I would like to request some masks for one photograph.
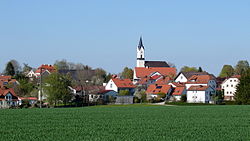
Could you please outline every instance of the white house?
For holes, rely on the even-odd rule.
[[[234,100],[234,95],[237,89],[237,85],[239,84],[240,80],[239,81],[240,75],[236,75],[231,77],[227,79],[226,79],[222,82],[221,87],[224,92],[224,100],[228,100],[229,101]]]
[[[15,93],[13,89],[11,88],[1,88],[0,91],[0,108],[8,108],[12,106],[17,106],[18,102],[18,98]]]
[[[187,103],[208,103],[212,101],[212,98],[211,98],[214,93],[214,89],[209,86],[206,86],[201,85],[197,86],[191,86],[187,91]]]
[[[134,93],[135,89],[136,86],[134,85],[130,79],[125,79],[114,78],[110,79],[110,80],[105,87],[105,90],[114,90],[114,91],[119,93],[120,90],[127,90],[132,94]]]

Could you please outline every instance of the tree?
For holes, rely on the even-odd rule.
[[[45,86],[45,90],[48,96],[48,99],[49,103],[54,103],[55,106],[57,104],[59,100],[62,100],[64,103],[65,104],[72,98],[70,88],[69,90],[69,86],[71,86],[71,82],[70,78],[66,75],[64,75],[57,73],[52,73],[52,74],[48,76],[45,80],[46,85]]]
[[[58,61],[60,60],[56,60],[56,63],[55,61],[54,65],[58,70],[69,70],[70,68],[70,66],[68,62],[66,62],[68,61],[64,59],[62,60]]]
[[[23,66],[24,64],[23,71],[21,72],[26,73],[27,73],[32,70],[32,66],[31,68],[28,64],[24,63]]]
[[[13,62],[8,62],[5,69],[5,75],[8,75],[13,76],[17,73],[15,73],[15,69],[12,63]]]
[[[120,96],[129,96],[130,94],[131,93],[127,90],[120,90],[118,94]]]
[[[240,79],[240,83],[238,84],[237,89],[235,95],[235,99],[237,104],[250,104],[250,69],[247,69],[249,70],[243,72]]]
[[[195,67],[191,67],[185,66],[181,68],[181,72],[198,72],[198,69]]]
[[[187,95],[181,95],[181,100],[180,98],[181,102],[186,102],[187,100]]]
[[[121,75],[122,78],[125,79],[133,79],[133,69],[126,67],[123,69],[123,71]]]
[[[203,72],[203,70],[200,66],[198,69],[198,72]]]
[[[16,85],[15,90],[15,91],[17,94],[17,95],[21,97],[30,96],[32,91],[34,90],[35,86],[31,83],[29,82],[28,78],[23,78],[18,80],[19,84],[20,85]]]
[[[235,67],[235,74],[237,75],[241,75],[249,69],[249,64],[247,60],[240,60]]]
[[[220,73],[219,77],[223,77],[221,78],[225,77],[229,77],[233,75],[234,73],[234,68],[230,65],[224,65]]]

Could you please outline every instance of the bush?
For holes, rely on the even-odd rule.
[[[187,100],[187,95],[182,95],[181,98],[181,102],[186,102]]]

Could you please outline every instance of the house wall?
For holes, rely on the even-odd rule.
[[[112,79],[110,79],[110,80],[105,87],[105,90],[115,90],[113,91],[118,92],[118,88],[115,83],[114,83]]]
[[[239,84],[239,79],[237,78],[230,78],[228,79],[227,79],[223,82],[221,86],[222,90],[224,90],[224,99],[227,100],[234,100],[234,95],[237,89],[237,85]]]
[[[187,103],[205,103],[206,99],[205,95],[206,91],[187,91]]]
[[[181,73],[175,80],[175,82],[187,82],[187,78]]]

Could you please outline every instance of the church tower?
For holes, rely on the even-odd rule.
[[[144,54],[145,56],[145,51],[142,41],[142,37],[140,37],[139,46],[138,44],[137,51],[137,63],[136,67],[145,67],[145,58]]]

